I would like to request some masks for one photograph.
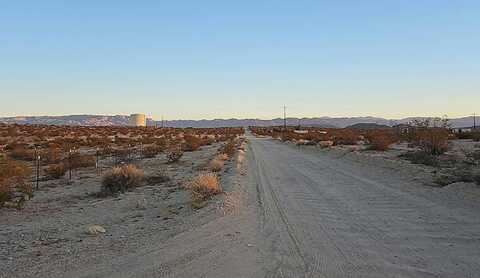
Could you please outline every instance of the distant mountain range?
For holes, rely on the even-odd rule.
[[[110,116],[98,115],[68,115],[64,116],[38,116],[0,117],[0,122],[6,123],[27,124],[56,125],[87,126],[124,126],[128,125],[129,116],[121,115]],[[375,117],[320,117],[318,118],[287,118],[287,125],[294,125],[339,128],[361,124],[373,124],[391,126],[396,124],[407,123],[415,119],[423,119],[426,117],[411,117],[398,120],[393,120]],[[279,126],[283,125],[283,118],[277,118],[271,120],[249,119],[225,119],[203,120],[177,120],[165,121],[164,126],[169,127],[226,127],[249,126]],[[473,126],[473,117],[464,117],[449,120],[453,127],[469,127]],[[152,126],[162,126],[162,122],[147,119],[147,125]]]

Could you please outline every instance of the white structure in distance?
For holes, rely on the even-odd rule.
[[[129,126],[138,127],[145,127],[146,125],[146,118],[145,114],[131,114],[129,120]]]

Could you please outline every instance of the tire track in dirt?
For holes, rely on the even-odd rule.
[[[259,207],[260,229],[264,242],[263,258],[273,257],[271,261],[266,260],[267,277],[450,277],[471,277],[480,270],[480,244],[479,237],[480,219],[470,205],[465,205],[458,199],[455,203],[450,199],[447,207],[442,195],[420,184],[412,182],[391,170],[365,165],[351,161],[346,157],[333,157],[314,150],[304,150],[269,139],[250,138],[252,179],[255,184]],[[295,266],[295,257],[300,258]],[[288,249],[292,250],[289,257]]]

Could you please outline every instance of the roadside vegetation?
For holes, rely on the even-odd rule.
[[[222,170],[226,161],[232,156],[236,149],[235,140],[244,133],[243,128],[166,128],[142,127],[138,128],[124,127],[47,126],[37,125],[14,125],[0,124],[0,206],[15,206],[19,208],[32,197],[37,184],[41,187],[47,183],[55,181],[66,184],[80,172],[86,172],[91,173],[95,176],[101,176],[100,195],[105,196],[130,190],[142,185],[145,179],[149,185],[154,179],[146,175],[138,165],[141,160],[155,160],[160,158],[168,164],[181,166],[186,153],[199,151],[205,146],[219,144],[221,151],[211,161],[208,167],[210,171],[218,173]]]
[[[433,118],[432,119],[416,120],[404,125],[388,128],[365,129],[353,128],[336,129],[332,128],[296,127],[287,127],[286,131],[283,127],[250,127],[251,131],[258,136],[268,136],[286,142],[292,142],[299,146],[316,146],[320,148],[329,148],[344,149],[352,151],[365,152],[371,151],[385,154],[391,150],[397,153],[395,157],[409,161],[414,164],[425,165],[433,168],[434,175],[434,184],[443,186],[457,182],[472,182],[480,184],[480,144],[473,144],[480,141],[480,131],[476,130],[458,133],[454,133],[447,119]]]
[[[10,159],[4,156],[0,157],[0,207],[6,206],[18,208],[21,208],[26,201],[33,196],[33,190],[29,180],[31,170],[26,163]]]
[[[144,172],[140,169],[139,169],[134,165],[125,165],[123,166],[115,167],[103,175],[102,180],[102,185],[101,192],[105,195],[110,195],[119,192],[125,192],[141,185],[144,179]]]
[[[208,199],[218,194],[223,192],[219,179],[217,175],[213,173],[202,173],[196,177],[188,187],[191,191],[192,197],[192,207],[195,209],[201,208],[205,206]]]

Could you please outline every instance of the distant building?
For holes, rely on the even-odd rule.
[[[396,132],[399,135],[404,135],[409,134],[415,130],[415,127],[412,126],[408,124],[397,124],[392,127]]]
[[[143,114],[132,114],[131,116],[130,114],[129,125],[129,126],[138,127],[145,127],[146,125],[146,116]]]

